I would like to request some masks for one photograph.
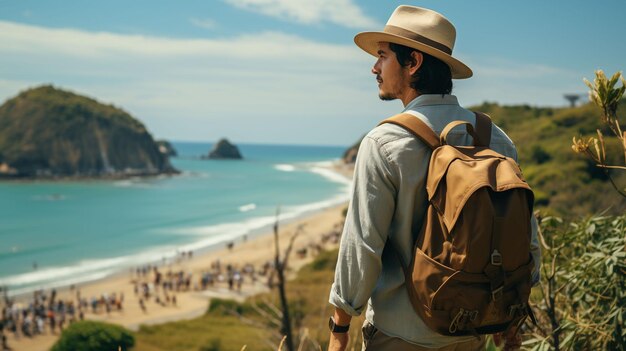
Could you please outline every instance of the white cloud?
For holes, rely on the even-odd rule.
[[[191,18],[190,21],[194,26],[206,29],[213,29],[217,27],[217,23],[215,20],[208,18],[201,19],[195,18]]]
[[[158,58],[169,57],[190,58],[204,56],[219,58],[231,57],[241,59],[277,59],[308,58],[316,60],[347,61],[345,55],[353,49],[352,45],[346,46],[327,44],[312,41],[295,36],[276,32],[265,32],[232,38],[212,39],[185,39],[117,34],[105,32],[90,32],[73,29],[54,29],[0,21],[0,50],[16,53],[52,53],[77,57],[103,59],[120,58],[121,53],[126,56]]]
[[[224,0],[228,3],[240,8],[260,13],[265,15],[296,22],[304,24],[315,24],[325,22],[333,23],[339,25],[350,28],[363,28],[374,29],[382,26],[374,19],[364,14],[362,10],[351,0]]]

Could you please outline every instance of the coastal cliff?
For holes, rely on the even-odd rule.
[[[359,140],[345,151],[342,157],[343,163],[348,165],[353,164],[355,163],[359,147],[363,138],[362,136]]]
[[[143,124],[124,111],[114,106],[101,104],[95,100],[47,85],[25,91],[5,102],[0,108],[0,178],[35,178],[84,177],[88,178],[142,176],[179,173],[170,164],[167,155],[159,151],[159,147]]]

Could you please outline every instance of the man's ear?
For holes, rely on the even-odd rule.
[[[412,51],[411,53],[412,61],[409,66],[409,71],[410,75],[414,75],[421,66],[423,62],[423,54],[420,52],[416,51]]]

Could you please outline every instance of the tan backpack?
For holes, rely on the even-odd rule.
[[[449,123],[439,136],[418,118],[409,114],[401,114],[380,122],[397,124],[408,130],[433,149],[426,180],[428,199],[428,209],[415,244],[411,265],[403,265],[410,300],[416,312],[431,329],[441,334],[454,336],[498,333],[520,325],[529,314],[534,321],[528,302],[531,288],[531,273],[533,262],[530,252],[531,230],[530,224],[534,199],[532,191],[523,178],[520,168],[514,160],[489,149],[492,125],[489,116],[476,112],[476,131],[469,122],[457,121]],[[453,146],[446,143],[447,134],[454,128],[463,124],[474,141],[474,146]]]

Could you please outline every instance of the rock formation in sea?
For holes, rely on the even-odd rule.
[[[8,100],[0,107],[0,177],[9,178],[58,178],[73,177],[88,178],[142,176],[179,173],[171,165],[167,155],[160,152],[157,144],[143,124],[121,109],[110,105],[106,105],[87,97],[47,85],[23,91],[15,97]]]
[[[220,139],[212,148],[208,155],[208,156],[202,158],[215,159],[242,159],[242,156],[237,147],[229,142],[227,139]]]

